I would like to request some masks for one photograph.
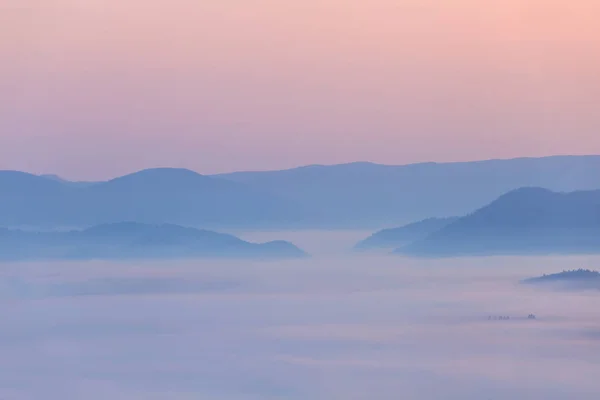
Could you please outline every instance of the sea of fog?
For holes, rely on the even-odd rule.
[[[250,400],[256,399],[351,400],[396,400],[597,399],[600,393],[600,292],[554,292],[518,285],[519,279],[575,268],[600,268],[600,257],[505,257],[438,260],[411,259],[381,254],[350,254],[348,249],[367,232],[271,232],[241,234],[248,240],[289,239],[312,254],[311,259],[261,262],[252,261],[90,262],[0,264],[0,400],[42,399],[131,400],[163,399]],[[511,316],[510,320],[489,320],[489,316]],[[532,312],[538,320],[525,319]]]

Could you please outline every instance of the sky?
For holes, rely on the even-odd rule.
[[[398,164],[425,161],[450,161],[562,154],[600,154],[600,52],[599,2],[595,0],[506,0],[498,3],[475,0],[219,0],[1,0],[0,9],[0,169],[17,169],[37,173],[55,173],[71,179],[105,179],[148,167],[169,166],[189,168],[204,173],[287,168],[307,164],[328,164],[358,161]]]
[[[38,399],[193,400],[322,400],[341,399],[358,400],[407,398],[412,400],[597,399],[600,388],[598,373],[600,366],[600,299],[596,292],[565,292],[519,286],[520,279],[573,268],[598,266],[598,256],[556,257],[494,257],[445,260],[407,259],[382,255],[347,256],[346,249],[369,232],[273,232],[249,235],[248,239],[271,240],[277,238],[291,240],[314,255],[310,259],[272,262],[239,260],[128,262],[72,262],[3,264],[0,274],[0,315],[4,324],[0,334],[0,398],[14,400]],[[509,321],[487,320],[490,315],[512,317]],[[525,319],[530,312],[537,315],[535,322]]]

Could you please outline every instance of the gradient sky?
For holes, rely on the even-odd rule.
[[[274,169],[314,163],[335,163],[362,160],[393,164],[421,161],[443,161],[538,155],[600,153],[600,33],[598,0],[303,0],[0,0],[0,168],[59,174],[74,179],[101,179],[152,166],[188,167],[204,173],[249,169]]]

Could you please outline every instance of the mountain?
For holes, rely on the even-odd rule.
[[[79,231],[55,232],[30,232],[4,229],[0,229],[0,259],[14,261],[23,260],[82,259],[139,259],[217,257],[268,258],[295,258],[307,256],[305,252],[288,242],[280,241],[258,244],[247,242],[231,235],[173,225],[152,225],[128,222],[97,226]]]
[[[67,189],[61,182],[22,172],[16,171],[8,171],[4,170],[0,172],[0,187],[2,196],[6,196],[10,195],[17,196],[35,196],[41,193],[52,195],[65,193]]]
[[[564,271],[559,273],[526,279],[520,282],[523,284],[532,285],[538,285],[577,289],[600,289],[600,272],[583,269],[576,270]]]
[[[278,229],[361,228],[378,229],[382,227],[399,226],[433,216],[442,217],[462,215],[489,203],[504,193],[522,187],[542,187],[557,191],[591,190],[600,188],[600,156],[560,156],[556,157],[435,164],[431,163],[394,166],[359,163],[330,166],[310,166],[282,171],[260,172],[243,172],[213,176],[201,175],[185,169],[162,168],[145,170],[108,181],[85,185],[12,171],[0,171],[0,226],[11,227],[60,228],[84,227],[127,220],[155,224],[169,223],[208,228]]]
[[[360,242],[355,247],[356,250],[364,250],[382,248],[395,248],[424,238],[429,235],[458,220],[458,217],[452,217],[448,218],[430,218],[403,226],[398,228],[386,229],[377,232]]]
[[[600,252],[600,191],[582,191],[567,193],[560,193],[538,188],[522,188],[508,193],[490,204],[456,221],[423,239],[401,248],[397,252],[410,255],[439,256],[484,255],[507,254],[547,254],[596,253]]]
[[[300,208],[289,201],[242,184],[214,177],[204,176],[188,170],[164,168],[147,170],[92,185],[73,185],[46,178],[18,172],[0,171],[0,226],[11,227],[81,227],[127,220],[153,224],[169,223],[208,227],[267,227],[290,224],[303,218]]]
[[[0,171],[0,226],[41,226],[50,223],[60,225],[73,211],[70,200],[76,193],[76,189],[60,182],[26,173],[14,171]]]
[[[306,225],[327,227],[378,228],[384,226],[398,226],[433,216],[446,217],[466,214],[477,208],[489,203],[503,194],[522,187],[542,187],[556,191],[594,190],[600,188],[600,156],[558,156],[542,158],[528,158],[451,163],[428,163],[397,166],[380,165],[369,163],[357,163],[329,166],[316,165],[281,171],[255,172],[240,172],[218,176],[240,183],[292,200],[311,211],[310,218],[305,220]]]

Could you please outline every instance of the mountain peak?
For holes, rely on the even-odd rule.
[[[116,179],[122,179],[130,177],[140,178],[147,177],[152,177],[153,179],[168,178],[178,177],[181,178],[190,178],[204,177],[208,179],[207,177],[189,169],[181,168],[176,168],[162,167],[160,168],[153,168],[141,170],[118,178],[113,179],[113,181]]]
[[[130,190],[144,191],[145,190],[189,190],[194,188],[198,185],[202,185],[211,184],[218,181],[217,179],[202,175],[189,169],[175,168],[155,168],[151,169],[147,169],[132,173],[109,181],[98,186],[105,186]]]
[[[401,253],[442,256],[517,254],[542,254],[597,253],[600,248],[600,191],[579,191],[568,193],[560,193],[538,188],[525,188],[512,191],[488,205],[464,217],[419,241],[397,251]]]

